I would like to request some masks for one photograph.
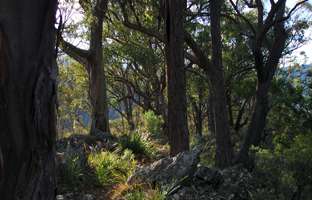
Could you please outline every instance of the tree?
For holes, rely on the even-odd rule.
[[[184,15],[186,8],[186,0],[166,0],[165,10],[166,38],[166,47],[167,69],[167,76],[168,86],[167,90],[168,100],[168,127],[170,150],[170,155],[175,155],[180,152],[189,150],[189,140],[187,122],[186,86],[186,80],[184,60],[184,21],[185,17]]]
[[[266,118],[269,111],[269,90],[280,60],[285,49],[287,40],[290,34],[291,29],[286,28],[285,23],[300,4],[304,3],[305,1],[298,2],[289,12],[285,17],[286,7],[286,0],[280,0],[276,2],[270,0],[271,7],[267,15],[265,13],[262,1],[251,2],[246,4],[251,8],[257,8],[257,18],[256,27],[239,11],[238,6],[231,0],[231,3],[236,12],[247,24],[253,34],[250,38],[251,48],[254,59],[254,65],[257,75],[257,80],[256,101],[252,116],[244,142],[236,159],[236,162],[244,163],[247,165],[251,165],[248,154],[249,150],[252,145],[258,146],[260,144],[262,136],[266,123]]]
[[[54,26],[57,0],[52,0],[42,1],[36,0],[22,1],[12,0],[10,1],[0,1],[0,106],[0,189],[1,199],[8,200],[14,199],[37,200],[45,199],[48,200],[54,200],[56,194],[54,158],[55,152],[56,120],[55,114],[56,88],[56,82],[57,70],[55,58],[55,37]]]
[[[109,86],[109,91],[112,107],[120,113],[127,121],[130,127],[134,127],[132,116],[132,105],[141,107],[144,113],[151,110],[158,115],[166,116],[166,110],[165,93],[166,85],[165,60],[162,46],[152,38],[148,38],[141,33],[127,28],[110,17],[111,24],[108,24],[107,33],[105,31],[105,35],[112,40],[108,48],[105,49],[105,54],[107,59],[106,63],[108,63],[107,74]]]
[[[91,18],[90,31],[90,43],[89,50],[85,50],[78,48],[62,39],[61,43],[61,47],[63,51],[83,65],[84,65],[89,75],[89,85],[90,99],[92,107],[92,121],[90,133],[93,134],[98,130],[108,133],[110,132],[109,127],[108,103],[107,96],[107,92],[106,79],[104,71],[103,60],[103,24],[105,13],[107,8],[108,0],[96,0],[95,4],[91,12],[92,14]],[[81,4],[86,13],[92,7],[91,3],[83,2]]]
[[[196,135],[197,139],[201,140],[203,136],[204,122],[206,115],[205,117],[205,112],[207,109],[207,105],[208,87],[205,80],[206,77],[201,76],[202,70],[198,68],[196,69],[188,69],[187,78],[188,87],[187,88],[187,96],[189,104],[190,115],[195,127],[194,126],[195,129],[193,133]]]
[[[58,75],[58,136],[59,138],[66,137],[67,133],[73,132],[81,134],[88,134],[91,121],[87,113],[90,113],[91,107],[89,100],[89,95],[88,91],[89,85],[88,76],[87,72],[84,67],[74,60],[67,56],[63,56],[58,58],[58,68],[59,66]]]
[[[214,109],[213,114],[215,126],[216,138],[216,165],[221,168],[222,168],[232,165],[232,159],[233,153],[231,141],[230,130],[228,115],[226,99],[226,95],[224,77],[224,72],[222,62],[222,51],[221,28],[220,22],[221,20],[221,7],[223,2],[219,0],[211,0],[210,3],[211,30],[212,54],[211,63],[214,69],[210,72],[208,72],[210,77],[213,100],[212,104]]]
[[[191,27],[192,32],[184,30],[184,33],[178,37],[183,37],[185,42],[190,49],[184,52],[186,58],[204,70],[210,85],[211,93],[211,102],[217,102],[209,106],[210,110],[209,115],[214,116],[212,121],[209,117],[209,121],[213,123],[210,127],[214,127],[213,132],[223,138],[218,144],[226,147],[219,146],[219,149],[228,150],[226,154],[220,153],[227,158],[216,156],[216,159],[225,160],[226,164],[224,166],[229,164],[228,160],[231,160],[232,150],[230,135],[228,118],[226,114],[227,112],[227,107],[226,100],[222,100],[225,95],[225,91],[223,73],[222,65],[213,65],[207,54],[211,47],[208,43],[202,43],[198,37],[199,34],[192,34],[196,32],[196,28],[200,26],[205,29],[209,26],[204,26],[199,24],[198,20],[193,20],[198,17],[205,16],[206,13],[202,13],[207,7],[207,2],[196,2],[191,4],[192,5],[201,4],[196,7],[201,8],[194,13],[190,10],[187,10],[187,14],[183,19],[187,16],[187,26],[183,27],[186,28]],[[163,29],[159,26],[143,24],[144,19],[140,19],[138,14],[134,8],[134,5],[130,6],[129,12],[125,9],[126,5],[125,1],[120,1],[122,9],[123,17],[119,17],[123,20],[123,24],[127,27],[141,32],[150,37],[154,37],[160,42],[167,44],[167,38],[165,37],[163,32],[168,32],[166,21]],[[163,16],[166,15],[168,10],[163,8],[169,3],[165,1],[158,1],[161,2],[157,5],[152,4],[153,6],[151,10],[155,10],[159,9],[159,16]],[[169,106],[168,108],[168,115],[169,113]],[[128,14],[132,12],[132,15]],[[155,15],[154,18],[158,18]],[[193,6],[188,6],[189,8]],[[206,39],[207,35],[205,35]],[[169,88],[169,81],[168,86]]]

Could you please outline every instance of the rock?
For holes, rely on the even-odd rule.
[[[67,194],[59,195],[56,196],[56,200],[96,200],[96,199],[95,195],[91,194],[79,194],[69,193],[65,193]]]
[[[57,195],[56,198],[56,200],[65,200],[63,195]]]
[[[101,140],[104,141],[112,140],[116,140],[118,138],[116,138],[110,133],[104,132],[98,129],[95,129],[92,135],[92,136],[96,137],[96,138]]]
[[[200,166],[195,173],[192,181],[197,183],[197,185],[207,185],[207,184],[211,185],[214,189],[218,189],[219,187],[224,181],[222,174],[216,169]]]
[[[199,200],[247,200],[251,199],[249,192],[253,189],[250,184],[251,176],[248,171],[243,169],[239,167],[233,167],[223,170],[214,169],[206,167],[200,166],[190,179],[191,181],[188,185],[180,184],[180,187],[175,186],[179,190],[171,191],[168,195],[168,199],[173,200],[182,200],[186,199]]]
[[[198,162],[199,164],[199,159],[200,149],[195,149],[189,152],[183,152],[173,157],[167,157],[159,160],[155,162],[148,166],[139,168],[129,179],[128,182],[131,183],[136,182],[142,180],[147,181],[152,184],[166,185],[183,178],[189,176],[195,172]]]
[[[83,200],[95,200],[96,199],[94,195],[90,194],[85,194],[82,199]]]
[[[236,200],[247,200],[251,199],[250,196],[250,192],[248,191],[253,191],[254,189],[251,183],[252,177],[250,173],[244,168],[240,166],[235,166],[221,171],[222,175],[224,178],[224,183],[221,185],[219,190],[222,195],[227,196],[232,198],[229,199]]]
[[[198,166],[200,150],[198,148],[188,152],[183,152],[174,157],[166,157],[155,162],[148,166],[139,168],[129,179],[129,183],[142,182],[160,186],[161,189],[165,191],[168,200],[227,200],[249,200],[250,199],[249,191],[253,190],[250,183],[251,179],[250,173],[246,170],[238,166],[233,167],[222,170],[202,166]]]

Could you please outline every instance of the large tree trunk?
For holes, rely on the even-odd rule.
[[[46,1],[34,0],[22,1],[16,0],[0,0],[0,134],[0,198],[4,200],[13,200],[17,199],[30,200],[54,200],[56,193],[54,160],[55,150],[56,124],[55,113],[56,87],[55,85],[57,73],[54,48],[55,37],[54,30],[54,22],[56,7],[56,0],[44,0]]]
[[[218,0],[211,0],[210,4],[211,22],[212,53],[212,64],[214,67],[214,69],[210,75],[211,86],[213,98],[214,118],[215,127],[216,135],[216,166],[223,168],[231,165],[232,161],[233,151],[231,142],[230,129],[228,117],[228,113],[227,108],[225,87],[223,70],[222,61],[222,51],[221,30],[220,26],[221,12],[221,7],[224,1]]]
[[[216,166],[222,168],[228,167],[232,164],[233,154],[233,149],[231,141],[230,130],[228,115],[226,104],[226,99],[223,82],[221,82],[222,78],[218,79],[217,75],[213,85],[212,89],[213,97],[213,114],[214,128],[216,139],[216,152],[215,156]]]
[[[184,14],[186,7],[186,0],[166,0],[166,13],[165,17],[166,27],[166,37],[167,39],[166,44],[168,91],[168,129],[170,149],[170,155],[176,155],[177,153],[189,150],[189,139],[187,123],[187,115],[186,92],[186,78],[184,66],[184,18]]]
[[[91,25],[91,29],[90,54],[89,64],[90,76],[90,96],[92,107],[92,123],[90,133],[92,134],[96,133],[96,129],[108,133],[110,132],[109,127],[109,123],[108,102],[107,98],[106,77],[104,72],[103,59],[103,47],[102,42],[103,28],[104,12],[107,8],[107,0],[97,0],[96,5],[93,12],[94,17]]]
[[[108,133],[110,132],[109,125],[109,121],[108,102],[107,93],[106,78],[104,70],[103,59],[103,47],[102,43],[103,37],[102,38],[103,30],[103,21],[105,13],[107,9],[108,0],[96,0],[92,15],[92,20],[90,28],[91,33],[90,38],[90,46],[89,50],[84,50],[77,47],[67,42],[61,37],[61,47],[64,52],[84,66],[88,72],[89,76],[89,86],[90,100],[92,107],[92,111],[91,115],[92,119],[90,134],[95,134],[97,130]]]
[[[253,161],[249,159],[249,157],[248,153],[251,145],[253,145],[257,146],[261,143],[262,134],[264,130],[266,122],[266,118],[269,110],[269,103],[268,96],[270,84],[269,82],[258,82],[255,107],[252,116],[251,121],[248,127],[246,136],[243,144],[237,157],[236,163],[237,162],[244,163],[245,165],[246,166],[251,167],[253,166],[252,162]]]
[[[235,161],[237,163],[243,163],[246,167],[251,168],[253,167],[254,161],[250,159],[249,155],[248,155],[250,147],[253,145],[258,146],[262,139],[262,135],[265,128],[266,123],[266,119],[269,109],[269,101],[268,96],[270,87],[283,52],[285,48],[286,41],[288,36],[286,29],[284,26],[284,21],[282,20],[285,12],[285,8],[286,0],[279,0],[280,6],[277,10],[275,14],[276,21],[273,27],[274,32],[273,39],[273,44],[269,50],[269,54],[267,59],[265,62],[262,50],[262,43],[257,41],[254,43],[259,45],[255,47],[254,54],[255,64],[257,72],[258,82],[256,94],[256,104],[253,113],[251,121],[249,125],[246,137],[238,155]]]
[[[207,111],[208,115],[207,113],[208,119],[208,130],[209,134],[213,137],[215,137],[215,132],[216,132],[215,128],[214,111],[213,101],[213,97],[211,93],[211,91],[209,91],[209,93],[207,101],[208,101],[207,106]]]

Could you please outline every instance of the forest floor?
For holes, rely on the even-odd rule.
[[[245,170],[238,166],[224,170],[220,170],[209,167],[201,161],[200,156],[203,155],[203,147],[197,145],[192,151],[181,153],[174,157],[169,156],[168,145],[164,144],[160,140],[155,140],[134,134],[125,136],[113,137],[105,135],[90,136],[86,135],[75,135],[62,139],[57,142],[57,154],[56,158],[58,187],[58,193],[57,200],[163,200],[167,199],[178,200],[188,199],[189,200],[199,200],[210,199],[215,200],[224,198],[229,199],[247,199],[252,186],[250,182],[251,175]]]
[[[130,138],[126,136],[115,137],[111,138],[106,135],[88,136],[90,135],[72,135],[57,141],[57,149],[56,162],[57,170],[58,192],[57,200],[90,200],[123,199],[122,194],[117,195],[115,194],[121,192],[116,190],[127,190],[127,181],[130,175],[139,167],[148,165],[161,158],[168,156],[169,152],[168,146],[155,141],[151,142],[141,138]],[[123,172],[115,172],[121,170],[122,160],[119,164],[117,160],[108,157],[115,155],[122,157],[126,148],[133,152],[126,162],[132,162],[133,166],[126,166]],[[95,154],[99,155],[102,153],[110,153],[101,158],[97,158],[98,165],[108,165],[100,169],[96,169],[96,166],[90,166],[90,155]],[[107,179],[112,179],[99,181],[100,177],[100,170],[107,171]]]

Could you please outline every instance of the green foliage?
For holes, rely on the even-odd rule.
[[[273,134],[295,135],[299,133],[303,133],[312,130],[311,122],[312,118],[310,111],[312,107],[311,95],[310,94],[308,78],[304,81],[303,81],[296,77],[288,78],[286,72],[282,71],[278,77],[273,83],[272,94],[273,98],[272,99],[273,108],[269,115],[268,127],[273,130]]]
[[[129,128],[123,119],[119,118],[116,119],[112,120],[110,120],[110,130],[113,135],[117,137],[119,137],[123,135],[125,135],[123,134],[129,130]]]
[[[166,200],[165,195],[164,195],[158,190],[154,190],[150,191],[146,191],[148,192],[142,191],[133,191],[125,195],[125,199],[128,200]]]
[[[131,133],[128,135],[123,136],[120,140],[120,145],[122,149],[123,150],[128,149],[132,151],[135,155],[142,156],[142,155],[145,156],[149,157],[149,158],[154,156],[154,149],[150,142],[146,140],[138,133]]]
[[[84,158],[82,158],[80,154],[73,152],[66,152],[63,157],[61,156],[57,162],[58,168],[57,181],[60,186],[60,192],[66,192],[70,191],[70,192],[81,189],[82,188],[88,188],[96,186],[97,184],[94,174],[91,172],[89,167]]]
[[[62,181],[68,187],[72,188],[80,185],[81,183],[81,181],[84,177],[84,169],[78,156],[76,155],[70,155],[65,157],[65,162],[63,174]]]
[[[82,123],[81,115],[78,113],[82,111],[87,112],[91,110],[88,97],[88,76],[86,71],[83,66],[72,60],[67,58],[63,59],[59,59],[59,72],[58,95],[58,102],[60,106],[58,108],[58,120],[60,137],[68,136],[73,133],[80,133],[78,134],[88,133],[88,127]]]
[[[291,145],[291,147],[284,150],[285,158],[286,158],[289,169],[293,172],[293,176],[296,181],[297,186],[298,185],[304,185],[311,184],[312,182],[312,170],[311,172],[312,166],[312,134],[310,133],[311,134],[299,135],[294,138],[294,141]]]
[[[161,116],[156,115],[153,111],[148,111],[144,113],[143,118],[143,125],[146,130],[153,136],[151,137],[156,137],[160,136],[161,130],[162,130],[162,126],[164,122]]]
[[[289,199],[299,188],[303,188],[302,195],[305,199],[310,199],[312,194],[303,189],[311,187],[312,179],[312,134],[311,134],[300,135],[296,136],[292,141],[287,141],[288,144],[285,147],[285,139],[276,139],[279,143],[275,144],[275,148],[272,150],[257,148],[252,149],[256,152],[256,162],[255,179],[259,189],[255,193],[256,199]]]
[[[112,192],[111,199],[116,199],[135,200],[164,200],[166,199],[166,195],[161,191],[157,188],[153,188],[149,185],[143,184],[131,184],[133,185],[125,184],[119,184]]]
[[[131,151],[127,150],[125,150],[121,156],[116,153],[109,152],[93,153],[89,155],[88,160],[89,165],[95,170],[95,173],[98,180],[101,185],[106,186],[107,186],[119,183],[125,182],[128,178],[133,172],[136,166],[136,162],[134,158],[134,156]]]

